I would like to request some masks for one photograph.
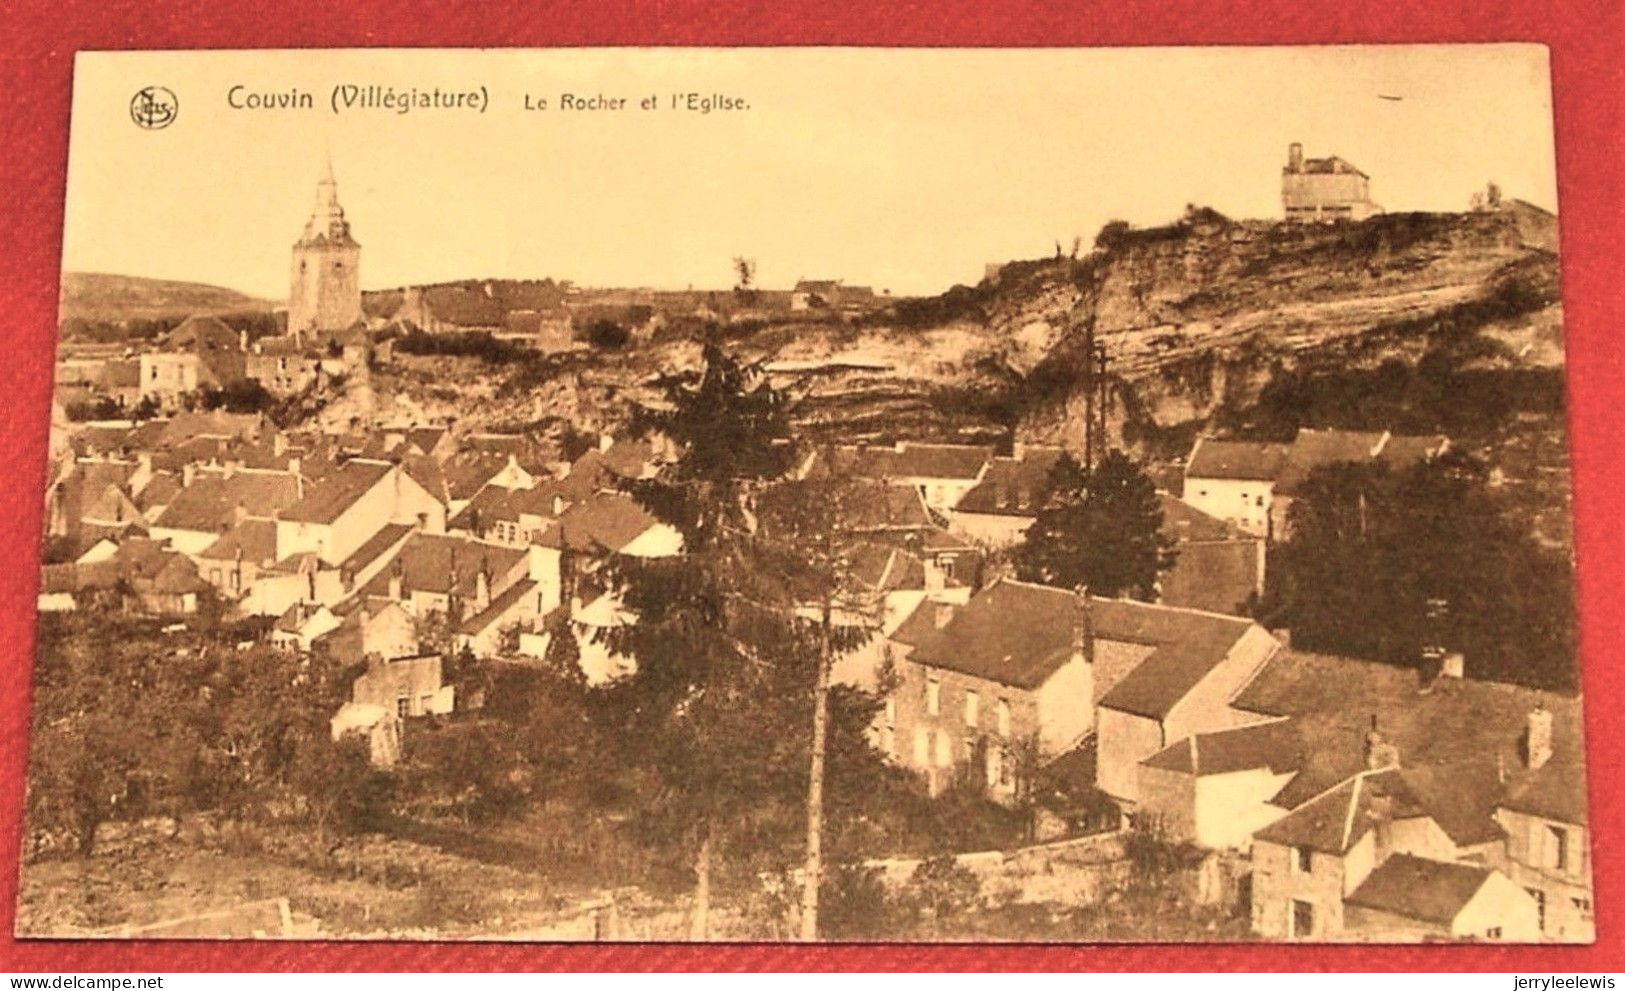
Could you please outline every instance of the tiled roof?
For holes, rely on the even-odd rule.
[[[200,473],[169,501],[153,526],[178,530],[218,532],[233,521],[239,504],[248,516],[269,518],[297,503],[299,481],[292,473],[243,469],[228,476],[217,472]]]
[[[472,596],[477,588],[477,576],[483,566],[488,572],[494,591],[499,580],[519,563],[526,551],[453,536],[419,532],[410,536],[393,557],[361,590],[362,595],[387,595],[391,579],[399,565],[403,590]],[[451,581],[455,570],[456,586]]]
[[[914,485],[867,482],[844,487],[838,496],[843,516],[842,525],[850,531],[859,532],[885,530],[911,530],[933,528],[935,524],[918,489]]]
[[[478,634],[499,618],[510,608],[538,586],[536,581],[526,578],[514,583],[500,594],[492,598],[487,608],[463,621],[460,627],[460,632],[469,635]]]
[[[235,560],[240,552],[242,560],[252,562],[274,561],[276,554],[276,525],[273,520],[255,519],[245,519],[228,530],[198,556],[213,560]]]
[[[1155,633],[1156,650],[1120,680],[1101,700],[1101,705],[1120,711],[1161,720],[1228,656],[1230,651],[1251,626],[1248,620],[1159,606],[1166,611]]]
[[[878,479],[932,478],[964,480],[976,479],[994,456],[991,446],[901,442],[891,447],[845,446],[828,448],[818,453],[812,470],[812,474],[832,474],[837,476]]]
[[[1158,492],[1158,504],[1163,516],[1162,533],[1179,543],[1249,539],[1239,529],[1229,522],[1210,515],[1166,492]]]
[[[453,500],[465,500],[471,498],[508,464],[508,455],[496,452],[466,451],[454,455],[445,462],[442,468],[448,497]]]
[[[340,569],[354,575],[365,569],[380,557],[401,543],[414,528],[405,524],[390,524],[383,527],[365,542],[341,564]]]
[[[939,620],[945,623],[948,617],[963,607],[927,598],[921,601],[909,615],[890,635],[887,639],[906,646],[917,647],[933,636],[940,627]]]
[[[163,347],[168,350],[237,349],[241,336],[221,319],[211,316],[194,315],[189,317],[162,338]]]
[[[587,551],[599,548],[611,551],[619,551],[660,522],[631,497],[616,492],[600,492],[572,505],[559,517],[558,525],[548,533],[567,550]]]
[[[1492,869],[1481,865],[1433,860],[1406,854],[1394,854],[1378,865],[1356,889],[1344,899],[1347,904],[1443,926],[1451,924],[1492,875]]]
[[[487,484],[478,490],[463,508],[447,523],[448,529],[460,529],[478,533],[483,531],[496,521],[516,521],[518,514],[511,504],[512,498],[516,493],[501,486]]]
[[[358,460],[351,460],[310,488],[301,499],[284,510],[279,517],[284,520],[325,524],[334,522],[359,499],[388,476],[394,466],[385,462]]]
[[[1205,478],[1239,480],[1272,481],[1277,477],[1285,463],[1288,445],[1276,443],[1244,441],[1223,441],[1202,437],[1193,450],[1184,475],[1188,478]]]
[[[1303,756],[1303,745],[1291,720],[1277,720],[1217,732],[1198,734],[1171,745],[1145,761],[1148,766],[1185,773],[1200,777],[1261,768],[1277,773],[1297,771]]]
[[[1398,772],[1391,769],[1359,773],[1333,788],[1314,797],[1256,833],[1254,839],[1286,846],[1302,847],[1340,855],[1348,850],[1379,822],[1416,817],[1424,813]]]
[[[1050,476],[1065,452],[1057,446],[1025,449],[1022,459],[1000,457],[993,459],[981,481],[965,495],[955,507],[955,511],[999,515],[1034,516],[1043,506],[1050,495]]]
[[[1315,743],[1299,776],[1278,796],[1277,803],[1289,808],[1364,767],[1364,740],[1374,717],[1381,736],[1398,750],[1400,763],[1407,771],[1430,768],[1476,769],[1453,771],[1462,780],[1498,769],[1506,774],[1505,791],[1512,796],[1527,782],[1528,794],[1542,796],[1542,804],[1570,822],[1585,823],[1584,752],[1579,697],[1468,678],[1441,677],[1424,687],[1415,670],[1367,661],[1282,649],[1231,702],[1233,708],[1264,715],[1298,717],[1305,739]],[[1553,714],[1553,756],[1541,772],[1528,772],[1523,741],[1530,712],[1541,705]],[[1478,808],[1471,815],[1485,817],[1494,810]],[[1480,806],[1495,799],[1481,795]]]

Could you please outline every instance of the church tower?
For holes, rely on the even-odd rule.
[[[355,241],[336,194],[336,185],[330,159],[317,188],[317,199],[313,212],[292,252],[291,287],[288,308],[288,333],[298,339],[309,333],[346,330],[363,320],[359,279],[360,245]]]

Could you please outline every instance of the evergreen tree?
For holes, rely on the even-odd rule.
[[[1155,596],[1158,575],[1172,565],[1176,556],[1172,540],[1162,533],[1163,518],[1153,483],[1135,462],[1114,449],[1090,473],[1069,456],[1063,456],[1050,474],[1048,499],[1012,556],[1019,579],[1068,589],[1086,585],[1093,594],[1108,596],[1127,594],[1147,601]]]

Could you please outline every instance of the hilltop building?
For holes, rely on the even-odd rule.
[[[333,332],[347,330],[363,321],[359,275],[360,245],[354,238],[336,193],[336,184],[330,161],[318,185],[315,208],[293,250],[287,332],[298,340],[312,332]]]
[[[1305,159],[1301,143],[1292,143],[1289,147],[1288,164],[1283,168],[1282,197],[1285,220],[1297,222],[1324,222],[1342,220],[1362,220],[1382,212],[1382,208],[1370,199],[1369,176],[1345,160],[1334,155],[1324,158]]]

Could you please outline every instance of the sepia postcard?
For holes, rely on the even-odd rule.
[[[1594,911],[1574,586],[1550,73],[1538,44],[1177,49],[670,49],[83,52],[76,58],[17,935],[24,937],[519,941],[1592,942]]]

